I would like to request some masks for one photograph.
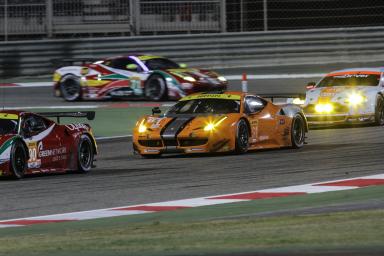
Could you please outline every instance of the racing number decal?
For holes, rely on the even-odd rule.
[[[28,167],[31,168],[39,168],[41,165],[41,159],[38,158],[38,155],[39,147],[43,146],[42,145],[40,141],[39,146],[38,147],[37,142],[29,142],[28,145],[29,154]]]
[[[143,93],[142,84],[141,86],[141,81],[140,77],[131,77],[130,80],[130,87],[134,92],[135,94],[139,95]]]

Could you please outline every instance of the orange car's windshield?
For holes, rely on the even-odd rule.
[[[180,101],[172,107],[166,112],[166,115],[181,114],[217,114],[240,113],[240,100],[214,99],[194,99],[192,100]]]
[[[372,74],[345,74],[347,75],[328,76],[322,79],[317,86],[318,87],[322,87],[343,86],[376,86],[379,84],[380,80],[380,75]]]

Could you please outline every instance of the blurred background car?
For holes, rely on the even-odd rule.
[[[178,64],[173,61],[163,57],[147,55],[130,55],[109,58],[78,66],[67,66],[57,69],[54,74],[54,90],[55,96],[62,97],[68,101],[74,101],[82,99],[109,99],[113,98],[122,99],[136,97],[144,97],[150,100],[155,101],[170,99],[178,99],[191,93],[218,90],[225,90],[227,86],[227,80],[213,71],[195,68],[189,68],[184,64]]]

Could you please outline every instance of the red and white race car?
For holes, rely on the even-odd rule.
[[[57,69],[54,74],[54,92],[55,96],[62,97],[68,101],[73,101],[83,99],[127,99],[140,97],[155,101],[170,99],[176,100],[189,94],[197,92],[224,90],[227,88],[227,80],[215,72],[208,70],[193,68],[187,68],[185,64],[178,64],[166,58],[157,56],[136,54],[134,55],[113,57],[102,60],[89,63],[79,60],[71,59],[67,61],[70,65]],[[72,65],[77,61],[81,61],[80,65]]]
[[[60,125],[59,121],[61,117],[86,117],[90,120],[94,119],[95,112],[70,112],[44,113],[38,114],[20,111],[8,111],[4,110],[0,112],[0,176],[11,176],[17,178],[23,178],[26,174],[45,173],[57,173],[75,170],[82,172],[86,172],[90,171],[93,165],[94,157],[97,153],[97,145],[90,126],[83,123]],[[59,120],[55,122],[46,117],[55,117]]]

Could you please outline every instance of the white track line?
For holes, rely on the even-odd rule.
[[[232,194],[186,199],[139,205],[135,205],[93,210],[34,217],[28,218],[5,220],[0,221],[0,228],[27,226],[28,225],[46,223],[70,221],[76,221],[103,218],[121,216],[132,215],[165,211],[170,211],[179,209],[204,206],[240,202],[262,199],[300,195],[315,193],[355,189],[361,187],[377,185],[384,185],[384,174],[380,174],[360,177],[341,180],[325,181],[324,182],[284,187],[254,191]]]

